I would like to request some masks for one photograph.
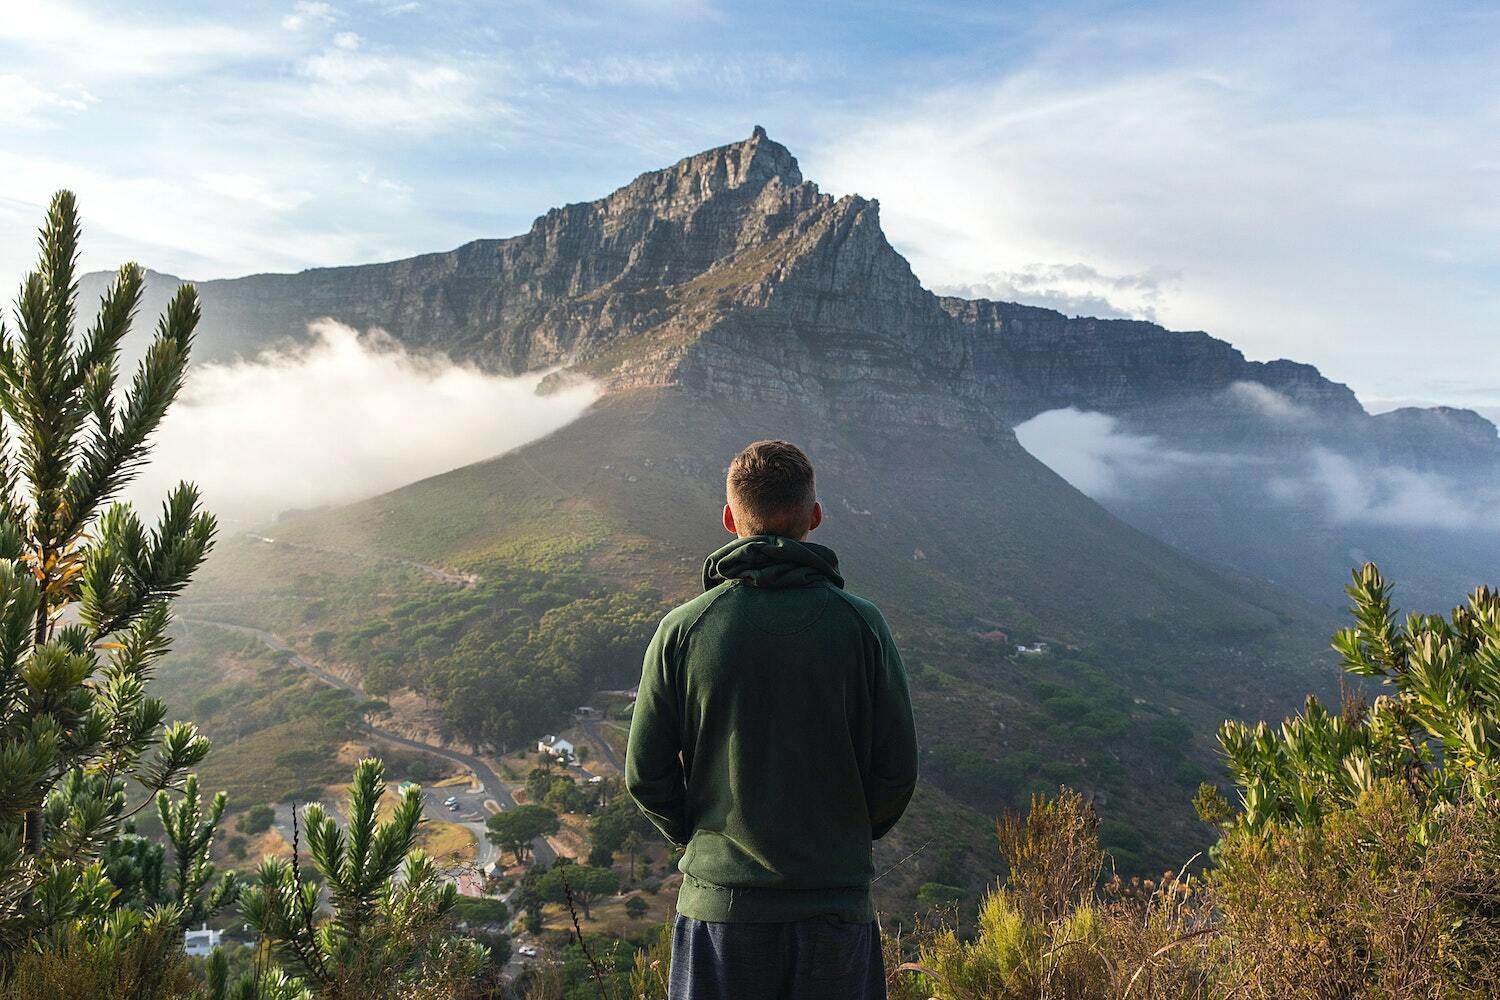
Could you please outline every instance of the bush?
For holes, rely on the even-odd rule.
[[[1473,805],[1446,811],[1421,839],[1415,835],[1420,809],[1402,786],[1385,782],[1362,797],[1353,808],[1329,815],[1314,828],[1278,827],[1263,837],[1243,830],[1230,835],[1221,850],[1219,867],[1211,877],[1212,897],[1224,918],[1223,979],[1244,983],[1245,997],[1354,996],[1395,1000],[1500,994],[1500,868],[1495,859],[1500,829],[1493,816]]]
[[[509,909],[505,901],[498,899],[460,896],[455,902],[453,912],[456,919],[476,925],[503,925],[509,917]]]
[[[929,909],[952,905],[960,901],[964,895],[964,891],[961,887],[935,882],[926,882],[919,888],[916,897],[918,904],[923,907]]]
[[[239,832],[249,836],[258,835],[270,829],[274,821],[274,810],[270,805],[258,804],[249,808],[237,821],[235,827]]]

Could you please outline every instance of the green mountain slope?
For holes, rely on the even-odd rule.
[[[545,731],[592,690],[633,684],[642,645],[660,609],[699,588],[702,556],[725,539],[717,521],[726,459],[751,438],[782,435],[805,443],[817,463],[828,520],[817,536],[839,552],[850,587],[885,607],[907,654],[932,792],[981,816],[1023,805],[1030,793],[1067,783],[1093,794],[1106,810],[1122,864],[1149,867],[1181,859],[1204,838],[1186,805],[1197,783],[1213,773],[1208,734],[1224,715],[1258,716],[1289,708],[1309,686],[1321,686],[1321,624],[1310,610],[1265,587],[1209,569],[1120,522],[1031,458],[1005,433],[986,440],[955,429],[836,426],[806,408],[712,402],[675,388],[609,394],[573,425],[518,451],[337,510],[305,515],[276,525],[273,544],[240,540],[228,546],[192,598],[233,602],[233,613],[323,648],[365,676],[374,694],[411,687],[442,707],[457,739],[513,745]],[[413,573],[358,590],[339,580],[376,556],[477,575],[471,587]],[[884,854],[910,848],[933,818],[916,815]],[[1015,655],[1016,642],[1047,641],[1048,654]],[[988,851],[983,835],[962,847],[975,860]]]

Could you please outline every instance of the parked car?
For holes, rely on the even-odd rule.
[[[456,796],[450,796],[444,801],[444,805],[452,808],[458,801]]]
[[[518,949],[518,953],[524,957],[533,958],[537,956],[538,950],[535,946],[529,945],[523,945]]]

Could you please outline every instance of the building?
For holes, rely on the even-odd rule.
[[[1028,655],[1033,655],[1042,654],[1047,652],[1047,643],[1043,642],[1037,642],[1032,644],[1021,644],[1017,645],[1016,650],[1017,654]]]
[[[222,931],[208,929],[205,923],[201,929],[197,930],[188,929],[184,933],[184,953],[190,956],[206,957],[217,947],[221,944]]]
[[[550,754],[561,760],[571,759],[576,756],[574,745],[569,741],[552,735],[548,735],[538,742],[538,752]]]

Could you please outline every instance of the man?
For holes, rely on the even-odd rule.
[[[887,625],[875,606],[844,591],[834,551],[804,540],[822,521],[811,463],[801,450],[785,441],[760,441],[740,452],[728,469],[723,524],[737,539],[707,557],[703,594],[666,615],[647,651],[627,750],[626,781],[631,795],[670,842],[684,847],[669,992],[672,1000],[804,998],[864,1000],[886,996],[880,941],[871,900],[871,842],[891,830],[909,802],[917,778],[917,748],[905,673]]]

